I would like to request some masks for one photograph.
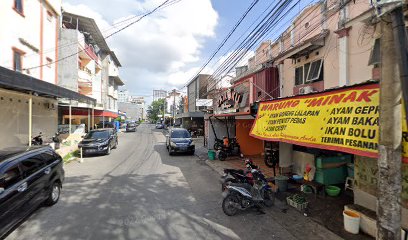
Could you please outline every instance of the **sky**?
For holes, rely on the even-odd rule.
[[[182,90],[185,85],[199,70],[254,0],[182,0],[177,3],[159,10],[115,35],[107,39],[108,45],[115,53],[122,65],[120,76],[131,95],[144,96],[148,103],[150,103],[153,89],[163,89],[169,91],[174,88]],[[126,25],[139,16],[150,11],[161,4],[165,0],[115,0],[113,5],[111,0],[63,0],[63,10],[69,12],[92,18],[95,20],[103,35],[107,35]],[[259,0],[258,2],[210,64],[202,72],[211,74],[224,59],[235,50],[235,44],[247,31],[250,26],[261,14],[265,9],[280,0]],[[265,40],[270,39],[275,40],[283,30],[284,31],[290,22],[311,0],[301,0],[294,3],[299,2],[282,22],[279,29],[275,29],[271,34],[265,36]],[[255,49],[248,49],[248,54],[239,64],[244,65]]]

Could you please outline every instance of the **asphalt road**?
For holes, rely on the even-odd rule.
[[[169,156],[164,144],[165,138],[162,130],[155,130],[152,125],[142,124],[135,133],[120,133],[119,138],[119,147],[108,156],[86,158],[83,163],[71,163],[65,166],[66,177],[60,202],[51,208],[41,208],[9,235],[7,239],[121,239],[278,239],[297,239],[301,234],[295,234],[289,228],[275,222],[275,216],[269,212],[263,216],[254,211],[249,211],[233,217],[227,217],[222,211],[219,175],[196,157],[183,155]]]

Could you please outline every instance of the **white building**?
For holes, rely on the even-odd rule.
[[[119,76],[119,68],[121,65],[114,52],[111,51],[97,25],[93,19],[71,13],[64,12],[62,21],[63,25],[60,35],[61,43],[63,47],[60,54],[63,59],[59,63],[59,85],[93,98],[96,100],[96,105],[83,104],[77,103],[65,103],[65,107],[61,109],[61,124],[66,124],[70,118],[68,114],[68,105],[75,108],[72,112],[71,121],[75,124],[85,124],[89,128],[102,121],[111,121],[118,117],[118,108],[117,104],[118,96],[118,86],[124,85]]]
[[[128,102],[129,98],[129,91],[127,90],[120,90],[118,93],[118,102]]]
[[[0,6],[0,110],[0,123],[3,127],[0,131],[0,148],[30,144],[32,137],[42,132],[44,139],[50,138],[57,130],[58,114],[58,99],[76,100],[82,102],[95,103],[94,99],[79,94],[75,92],[58,86],[58,64],[54,64],[60,57],[58,31],[61,19],[61,0],[44,0],[40,1],[30,0],[2,0]]]
[[[41,1],[19,0],[2,0],[0,4],[0,66],[26,74],[38,79],[46,81],[55,84],[57,81],[57,69],[58,65],[52,63],[58,58],[59,51],[58,30],[60,26],[61,6],[61,0],[47,0]]]

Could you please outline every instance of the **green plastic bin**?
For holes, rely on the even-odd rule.
[[[333,168],[324,169],[318,168],[316,170],[315,177],[315,181],[322,184],[327,185],[344,184],[347,176],[347,170],[346,166],[341,166],[343,167]]]
[[[338,164],[345,163],[343,164],[351,163],[352,159],[352,156],[350,155],[344,155],[342,156],[324,157],[317,157],[316,160],[316,168],[325,168],[325,166],[329,165]]]
[[[208,152],[208,156],[209,160],[215,160],[216,152],[212,150],[209,150]]]

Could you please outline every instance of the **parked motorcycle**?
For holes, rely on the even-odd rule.
[[[222,191],[225,191],[227,185],[231,183],[247,183],[251,185],[254,183],[253,178],[251,171],[253,169],[259,169],[259,167],[254,164],[253,164],[252,160],[246,158],[245,162],[246,168],[245,170],[239,169],[224,169],[224,173],[220,180],[222,187]]]
[[[41,131],[39,134],[40,135],[34,136],[31,140],[31,145],[41,145],[43,144],[42,133]]]
[[[213,149],[217,151],[222,149],[223,147],[223,140],[221,139],[216,138],[215,141]]]
[[[261,208],[261,205],[264,205],[268,207],[273,206],[275,198],[274,192],[273,192],[266,179],[262,172],[256,169],[252,169],[251,172],[253,177],[254,183],[252,186],[247,183],[232,183],[226,186],[226,191],[223,192],[223,196],[224,198],[222,204],[223,211],[226,215],[231,216],[237,215],[238,211],[245,210],[249,208],[254,207]]]

